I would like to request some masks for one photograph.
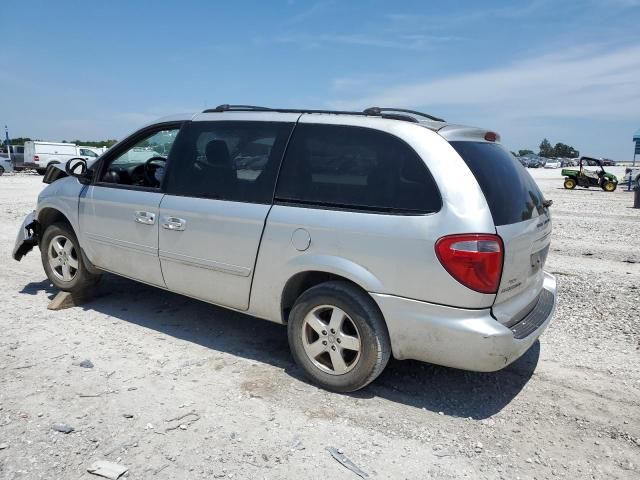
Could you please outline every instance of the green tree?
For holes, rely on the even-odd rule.
[[[554,150],[550,142],[545,137],[539,146],[539,154],[537,155],[544,157],[549,157],[547,158],[553,157],[554,153]]]
[[[520,156],[531,155],[535,153],[531,150],[527,149],[520,149],[519,151],[518,149],[518,154],[516,155]]]
[[[10,139],[11,145],[25,145],[23,144],[27,141],[31,141],[31,138],[25,137],[20,137],[16,138]],[[5,144],[6,144],[6,140],[3,139],[2,143]]]
[[[574,147],[567,145],[563,143],[557,143],[553,149],[554,157],[578,158],[579,152]]]
[[[91,147],[110,147],[116,143],[117,143],[117,140],[113,139],[94,141],[76,139],[69,141],[64,141],[62,142],[73,143],[79,145]]]

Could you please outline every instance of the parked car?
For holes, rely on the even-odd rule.
[[[545,163],[545,159],[536,155],[526,156],[527,167],[530,168],[541,168],[543,167]]]
[[[561,162],[559,160],[555,159],[547,159],[544,165],[544,168],[549,169],[551,169],[560,168],[561,164]]]
[[[616,164],[615,160],[604,158],[601,160],[603,166],[615,166]]]
[[[629,180],[631,180],[632,184],[640,189],[640,167],[629,167],[625,169],[625,173],[622,184],[628,184]]]
[[[98,149],[94,147],[80,146],[76,146],[76,154],[88,160],[91,159],[95,159],[99,157],[103,153],[102,149]]]
[[[14,171],[13,162],[8,156],[4,156],[0,155],[0,175]]]
[[[35,211],[23,221],[12,255],[17,261],[38,244],[46,276],[59,289],[76,293],[93,284],[106,271],[288,326],[288,339],[294,359],[314,382],[332,391],[349,392],[363,387],[380,375],[391,355],[398,359],[411,359],[476,371],[499,371],[527,351],[551,321],[557,297],[555,277],[544,272],[552,228],[549,205],[533,179],[500,143],[498,134],[487,130],[450,124],[431,116],[403,110],[371,108],[361,113],[271,109],[225,105],[194,115],[172,117],[144,127],[110,149],[88,169],[84,160],[69,160],[65,169],[51,168],[45,180],[52,183],[41,192]]]
[[[564,184],[564,188],[572,190],[577,186],[586,188],[593,187],[598,187],[607,192],[612,192],[616,190],[618,184],[618,180],[616,176],[610,173],[606,172],[602,165],[602,160],[584,156],[579,159],[579,170],[569,169],[562,169],[561,175],[565,177]],[[588,167],[596,167],[594,170]]]
[[[93,158],[97,158],[97,154],[86,147],[78,147],[72,143],[61,143],[37,141],[26,141],[24,147],[24,161],[22,165],[16,164],[19,169],[28,168],[33,168],[40,174],[44,174],[49,165],[60,164],[65,164],[69,159],[81,157],[87,160]]]
[[[13,166],[15,169],[15,166],[20,164],[23,162],[24,154],[24,145],[10,145],[10,159]],[[3,148],[3,156],[9,158],[9,148],[5,145]]]

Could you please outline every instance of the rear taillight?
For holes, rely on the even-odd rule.
[[[459,282],[471,289],[483,293],[491,294],[497,292],[502,272],[504,247],[501,239],[498,235],[482,234],[461,234],[442,237],[437,242],[435,248],[438,259],[447,271],[451,275]]]
[[[39,157],[38,155],[34,155],[34,157],[33,157],[35,162],[38,162],[39,161]]]

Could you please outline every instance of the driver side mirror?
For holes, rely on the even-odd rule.
[[[65,166],[65,171],[68,175],[76,178],[83,184],[87,184],[91,182],[91,175],[90,175],[86,160],[82,158],[73,158],[68,160]]]

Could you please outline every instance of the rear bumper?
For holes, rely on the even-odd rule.
[[[18,232],[14,247],[12,254],[13,258],[18,261],[38,244],[38,224],[35,218],[35,212],[31,212],[24,220],[23,223]]]
[[[502,369],[523,355],[539,337],[550,322],[555,310],[557,295],[557,286],[555,276],[545,273],[543,291],[538,302],[530,314],[509,328],[492,318],[490,309],[472,310],[449,307],[383,294],[372,294],[387,321],[394,357],[398,359],[413,359],[466,370],[488,372]]]

